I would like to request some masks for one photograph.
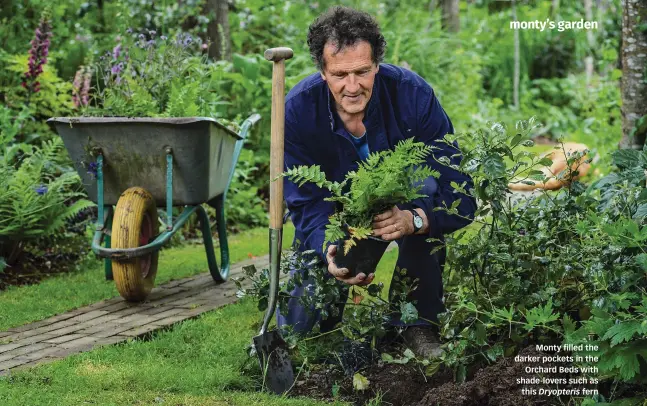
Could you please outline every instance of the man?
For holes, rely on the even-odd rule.
[[[476,207],[473,198],[453,192],[449,185],[453,181],[473,187],[469,177],[437,162],[441,156],[447,157],[454,163],[458,163],[457,149],[436,141],[453,132],[452,124],[437,100],[431,87],[418,75],[408,70],[388,64],[382,64],[386,43],[375,20],[366,13],[343,7],[334,7],[319,17],[309,28],[308,45],[319,72],[304,79],[288,93],[285,106],[285,167],[319,164],[329,180],[342,181],[347,172],[358,169],[358,162],[370,153],[394,148],[399,141],[410,137],[438,148],[429,156],[427,164],[441,173],[439,180],[427,179],[421,192],[428,196],[376,216],[373,223],[374,235],[390,241],[395,240],[399,246],[398,267],[406,269],[410,277],[419,279],[419,283],[411,298],[416,304],[420,319],[405,330],[404,337],[410,347],[421,356],[429,356],[438,346],[431,322],[437,321],[437,314],[444,311],[441,273],[445,258],[444,249],[430,256],[432,245],[425,240],[431,238],[442,239],[444,234],[452,232],[468,224],[470,220],[432,209],[451,205],[457,199],[461,199],[458,209],[462,216],[472,218]],[[310,183],[299,187],[286,178],[284,186],[286,202],[296,229],[295,240],[301,241],[300,250],[315,250],[327,265],[329,274],[346,285],[369,285],[375,274],[348,276],[348,270],[335,265],[336,245],[330,245],[322,252],[325,228],[329,217],[334,211],[334,203],[323,200],[330,192]],[[277,314],[278,326],[290,325],[298,332],[310,331],[318,317],[300,306],[296,297],[289,300],[287,315]],[[321,326],[323,330],[330,328],[337,320],[327,319]],[[308,291],[308,286],[293,291],[291,296],[298,296]]]

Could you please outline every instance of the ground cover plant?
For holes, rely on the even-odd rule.
[[[424,391],[452,379],[459,384],[473,378],[477,370],[500,362],[536,344],[594,344],[600,351],[590,353],[603,361],[576,365],[584,368],[596,364],[599,395],[594,398],[585,395],[563,396],[562,401],[586,402],[641,397],[644,393],[644,371],[647,352],[644,306],[647,300],[647,271],[643,241],[647,238],[647,230],[643,225],[647,196],[644,192],[645,151],[619,151],[612,156],[617,172],[589,186],[572,180],[585,159],[582,151],[567,155],[568,165],[556,178],[567,181],[567,187],[557,192],[546,192],[520,199],[509,196],[508,184],[513,179],[546,180],[537,165],[550,165],[547,159],[525,149],[534,145],[529,135],[536,124],[532,118],[509,130],[499,122],[474,132],[449,136],[447,142],[457,140],[462,147],[463,161],[456,169],[472,174],[475,186],[472,191],[454,184],[455,192],[474,196],[479,204],[474,225],[447,238],[449,274],[446,278],[446,311],[439,321],[444,353],[437,359],[418,359],[410,352],[386,344],[379,348],[382,358],[368,358],[354,365],[343,352],[333,364],[338,366],[336,378],[343,382],[345,373],[353,377],[351,388],[361,391],[368,387],[361,379],[391,385],[398,373],[389,373],[387,379],[375,372],[377,363],[409,366],[430,381],[421,380],[417,393],[421,396],[407,404],[423,401]],[[343,323],[336,331],[359,344],[370,343],[372,348],[387,335],[384,326],[390,314],[399,308],[404,318],[416,309],[404,300],[390,305],[380,296],[383,284],[375,284],[364,288],[353,287]],[[285,283],[281,298],[286,301],[291,290],[309,277],[314,277],[317,284],[312,296],[299,298],[304,305],[321,311],[325,320],[330,303],[345,299],[334,279],[325,278],[326,267],[308,261],[307,252],[286,267],[308,270]],[[298,358],[321,377],[321,360],[316,357],[303,360],[299,343],[321,338],[316,330],[307,337],[290,336]],[[264,273],[249,268],[247,276],[255,280],[255,287],[240,293],[256,295],[265,304],[268,280]],[[510,380],[506,401],[514,403],[520,389]],[[415,287],[415,282],[402,277],[403,293]],[[331,380],[321,380],[321,386],[330,391]],[[409,374],[401,374],[400,385],[411,378]],[[458,215],[453,207],[438,207],[453,214]],[[490,388],[481,385],[479,391],[489,393]],[[383,392],[386,387],[378,386],[375,390]],[[490,378],[481,378],[485,386]],[[308,384],[318,387],[314,380]]]

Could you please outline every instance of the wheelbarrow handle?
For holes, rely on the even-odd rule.
[[[270,280],[268,308],[259,334],[265,333],[276,308],[279,280],[280,257],[282,242],[283,210],[283,183],[282,178],[276,179],[283,172],[284,158],[285,82],[285,60],[293,57],[293,51],[288,48],[272,48],[265,51],[265,58],[273,62],[272,86],[271,123],[270,172],[270,227],[269,232],[270,258]]]

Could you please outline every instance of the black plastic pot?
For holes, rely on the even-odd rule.
[[[360,273],[364,273],[367,277],[370,273],[374,273],[378,264],[390,242],[369,235],[368,239],[362,239],[358,241],[356,246],[351,247],[346,256],[344,253],[344,241],[340,240],[337,244],[337,252],[335,258],[335,263],[338,268],[348,268],[350,275],[354,276]]]

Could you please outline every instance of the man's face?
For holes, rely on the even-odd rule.
[[[323,55],[325,66],[321,76],[327,83],[339,110],[348,114],[355,114],[363,112],[371,96],[374,80],[379,68],[372,60],[370,43],[364,41],[359,41],[352,46],[343,48],[335,54],[336,46],[329,42],[325,45]]]

